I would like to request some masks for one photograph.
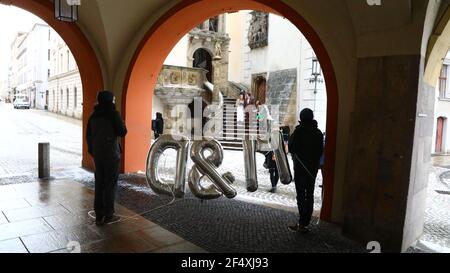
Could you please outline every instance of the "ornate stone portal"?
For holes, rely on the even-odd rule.
[[[159,75],[156,87],[155,88],[155,95],[163,101],[164,105],[164,111],[163,115],[165,119],[165,129],[164,133],[169,134],[174,134],[189,135],[190,131],[187,126],[189,117],[190,119],[192,117],[187,113],[188,105],[192,103],[195,97],[203,97],[205,90],[203,87],[206,80],[206,70],[198,68],[192,68],[173,66],[164,65]]]
[[[202,49],[206,50],[210,55],[211,59],[212,71],[208,71],[212,74],[212,84],[214,84],[213,101],[217,103],[219,91],[226,96],[228,93],[228,74],[229,54],[230,36],[226,33],[225,16],[223,14],[210,19],[201,24],[196,28],[190,31],[188,35],[189,41],[187,56],[188,56],[188,63],[194,63],[194,55],[197,50]]]
[[[267,13],[255,11],[251,12],[252,18],[250,24],[248,36],[248,44],[251,49],[255,49],[264,47],[268,45],[268,34],[269,14]]]

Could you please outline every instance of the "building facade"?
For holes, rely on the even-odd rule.
[[[11,45],[11,71],[12,75],[11,80],[11,88],[15,96],[18,94],[23,94],[29,96],[31,108],[45,109],[46,101],[46,95],[48,88],[48,80],[50,40],[50,29],[48,25],[40,24],[35,24],[30,32],[27,33],[19,32]]]
[[[299,30],[287,20],[277,15],[253,11],[239,11],[239,12],[223,14],[209,19],[192,30],[181,39],[166,59],[165,65],[196,68],[202,68],[206,70],[206,79],[215,87],[212,96],[217,98],[216,92],[220,92],[230,102],[238,98],[240,92],[245,91],[251,93],[253,98],[268,106],[278,119],[279,125],[293,128],[297,125],[299,112],[306,107],[313,109],[321,130],[325,131],[326,125],[327,99],[325,85],[319,63],[311,46]],[[157,112],[168,114],[165,110],[166,104],[157,94],[153,99],[152,116]]]
[[[231,37],[230,70],[230,80],[248,87],[253,95],[266,104],[278,107],[280,125],[293,127],[297,124],[299,112],[305,108],[313,109],[321,130],[326,131],[326,115],[327,101],[325,83],[321,74],[320,65],[310,44],[296,26],[286,19],[278,15],[252,11],[241,11],[228,15],[228,31]]]
[[[448,120],[450,117],[450,53],[448,53],[446,57],[443,61],[441,72],[437,86],[435,94],[435,113],[434,122],[432,150],[432,154],[439,154],[450,153],[450,133],[448,125]]]
[[[82,109],[82,103],[83,99],[81,79],[78,68],[73,55],[67,45],[57,33],[53,30],[50,31],[51,48],[49,54],[50,58],[49,81],[48,89],[47,110],[62,115],[79,119],[81,119],[83,114]]]

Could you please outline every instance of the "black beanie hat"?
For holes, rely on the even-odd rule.
[[[103,91],[99,92],[97,96],[97,100],[99,104],[109,104],[113,103],[114,98],[114,94],[110,91],[104,90],[106,91]]]
[[[312,110],[308,108],[305,108],[305,109],[301,111],[300,116],[300,121],[312,121],[314,118],[314,114]]]

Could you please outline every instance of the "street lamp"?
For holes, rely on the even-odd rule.
[[[310,83],[314,83],[314,107],[313,111],[315,112],[316,105],[317,87],[317,83],[323,83],[324,81],[321,77],[320,79],[321,74],[321,70],[319,62],[317,58],[318,57],[313,57],[312,60],[312,71],[310,81]]]
[[[78,8],[81,4],[81,0],[54,0],[55,16],[56,19],[61,21],[68,22],[76,22],[78,19]]]

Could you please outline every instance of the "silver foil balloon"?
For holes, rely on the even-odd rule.
[[[201,199],[214,199],[218,198],[222,196],[222,192],[213,184],[211,184],[207,187],[204,187],[201,183],[201,181],[204,176],[205,175],[201,174],[199,170],[194,166],[189,173],[188,184],[191,191],[195,196]]]
[[[195,164],[189,175],[189,186],[194,195],[203,199],[211,199],[220,197],[222,192],[227,198],[234,198],[237,194],[236,190],[230,185],[234,182],[228,174],[220,175],[217,169],[223,162],[223,149],[221,145],[217,140],[210,138],[205,138],[204,140],[198,141],[194,141],[191,148],[191,158]],[[207,188],[202,187],[200,183],[203,176],[206,176],[213,185]],[[205,157],[204,151],[209,150],[211,151],[211,156]]]
[[[286,185],[290,184],[292,182],[293,178],[290,168],[288,158],[285,149],[282,132],[278,130],[276,130],[272,132],[271,144],[274,150],[275,157],[278,170],[281,182]]]
[[[251,139],[247,138],[244,138],[243,141],[244,163],[247,189],[249,192],[253,192],[257,191],[258,187],[258,181],[256,163],[256,154],[257,144],[256,140]]]
[[[185,191],[186,167],[189,149],[189,139],[183,136],[162,135],[152,146],[148,155],[146,169],[146,175],[147,181],[152,190],[159,194],[174,195],[178,198],[184,197]],[[161,179],[158,172],[158,166],[161,155],[168,149],[173,149],[177,151],[176,166],[175,179],[174,184],[169,184]]]

